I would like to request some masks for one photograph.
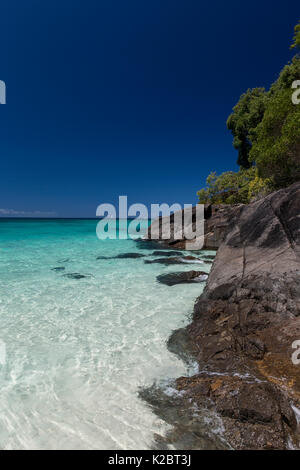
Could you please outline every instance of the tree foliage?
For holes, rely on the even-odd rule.
[[[257,197],[278,188],[285,187],[300,180],[300,105],[293,104],[292,97],[294,90],[291,85],[300,79],[300,57],[298,53],[290,63],[286,65],[280,73],[278,78],[268,91],[263,88],[248,89],[240,98],[239,102],[235,106],[227,121],[227,126],[233,136],[233,145],[238,151],[238,163],[241,169],[237,172],[226,172],[219,176],[212,172],[207,179],[207,186],[198,192],[199,202],[228,203],[248,202]],[[294,40],[292,47],[300,49],[300,22],[296,25]]]
[[[263,178],[269,178],[272,182],[273,189],[287,186],[300,179],[300,105],[296,105],[292,103],[292,84],[296,79],[300,79],[300,57],[295,57],[291,63],[284,67],[277,80],[271,87],[268,93],[268,100],[265,112],[262,120],[252,133],[252,147],[249,153],[249,160],[256,164],[259,176]]]
[[[251,137],[253,131],[261,121],[265,111],[267,99],[267,94],[264,88],[255,88],[253,89],[248,89],[247,92],[242,95],[239,101],[233,109],[233,113],[229,117],[227,121],[227,127],[232,133],[234,138],[233,143],[234,147],[238,150],[238,165],[246,169],[250,168],[251,164],[249,160],[249,154],[252,146]]]
[[[292,49],[297,48],[299,48],[300,50],[300,20],[296,26],[295,25],[294,32],[295,32],[293,40],[294,40],[293,44],[291,46]]]
[[[257,175],[256,167],[253,167],[249,169],[242,169],[238,172],[230,171],[223,173],[219,176],[214,171],[209,175],[206,181],[206,187],[198,191],[199,203],[230,204],[247,203],[259,196],[267,194],[268,190],[268,181],[264,180]]]

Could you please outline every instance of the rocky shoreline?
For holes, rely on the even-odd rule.
[[[300,403],[300,366],[292,362],[293,342],[300,339],[300,183],[276,192],[252,204],[235,206],[205,206],[205,248],[218,250],[204,291],[195,304],[192,322],[187,328],[174,332],[168,343],[169,349],[185,359],[192,357],[197,361],[199,372],[189,377],[181,377],[176,380],[176,396],[171,399],[159,393],[158,389],[142,392],[143,397],[149,401],[156,412],[173,426],[173,430],[160,445],[165,446],[171,444],[184,448],[280,449],[299,448],[299,428],[298,424]],[[199,415],[191,414],[193,408],[211,410],[222,423],[222,437],[218,442],[212,441],[211,446],[205,441]],[[158,242],[166,248],[183,249],[185,241],[171,239]],[[208,425],[206,436],[211,432]]]

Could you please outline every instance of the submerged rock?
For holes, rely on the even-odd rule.
[[[78,273],[67,273],[62,276],[69,278],[70,279],[80,280],[78,279],[81,279],[91,277],[91,275],[87,275]]]
[[[194,263],[198,263],[203,264],[203,262],[201,259],[191,256],[181,256],[183,257],[178,257],[160,258],[153,260],[145,260],[144,262],[147,264],[151,264],[155,263],[167,265],[174,264]]]
[[[203,260],[199,258],[189,255],[185,256],[183,256],[182,255],[181,260],[186,263],[192,262],[203,263]]]
[[[123,253],[115,256],[109,256],[111,257],[103,256],[99,256],[96,258],[97,260],[104,259],[134,259],[141,258],[145,256],[144,254],[136,253]]]
[[[290,432],[295,432],[297,425],[296,419],[287,399],[275,385],[265,382],[259,382],[250,376],[243,377],[224,375],[208,375],[204,374],[192,377],[183,377],[177,380],[176,387],[179,392],[183,392],[183,400],[188,408],[192,402],[200,408],[204,406],[213,407],[221,417],[224,429],[223,436],[234,449],[285,449],[287,444],[287,437]]]
[[[164,250],[167,248],[161,244],[161,242],[153,240],[148,240],[140,238],[134,240],[138,249],[147,250]]]
[[[145,256],[144,254],[136,253],[123,253],[125,254],[120,254],[115,257],[115,258],[120,259],[134,259],[141,258]]]
[[[207,280],[208,276],[206,272],[200,271],[190,271],[186,272],[179,272],[164,274],[157,276],[157,281],[161,283],[165,284],[169,286],[172,286],[177,284],[186,283],[205,282]]]
[[[217,255],[207,255],[205,254],[203,259],[208,260],[214,260],[216,256]]]
[[[187,407],[184,398],[184,393],[177,391],[174,384],[169,382],[168,384],[154,385],[139,391],[139,396],[150,405],[152,409],[160,419],[172,426],[169,430],[162,435],[155,434],[152,449],[169,450],[179,449],[184,450],[222,450],[230,448],[221,435],[222,425],[220,418],[212,411],[205,407],[197,409],[194,407]],[[176,423],[180,423],[179,427]]]

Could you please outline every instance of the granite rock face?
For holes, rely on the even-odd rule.
[[[295,417],[290,405],[291,401],[298,406],[300,402],[300,365],[293,365],[292,358],[294,341],[300,339],[300,183],[279,191],[261,200],[246,206],[233,207],[227,221],[227,228],[223,233],[217,255],[204,291],[195,304],[193,321],[187,328],[188,339],[198,347],[197,360],[202,371],[223,374],[218,377],[207,375],[199,390],[199,398],[207,393],[225,420],[226,435],[231,445],[236,448],[286,448],[297,427]],[[190,390],[193,379],[187,379],[185,383],[186,391]],[[210,392],[200,392],[204,382]]]
[[[200,249],[212,250],[216,250],[219,246],[224,237],[227,226],[228,218],[232,211],[232,206],[224,205],[212,205],[208,204],[204,206],[204,235],[203,246],[201,245]],[[161,217],[152,223],[144,237],[145,240],[149,240],[162,246],[160,247],[185,250],[183,249],[191,249],[186,246],[187,241],[184,235],[179,238],[176,237],[179,231],[176,223],[174,214],[172,214],[168,217]],[[191,227],[194,233],[196,233],[196,206],[191,209]],[[183,227],[184,219],[183,212],[182,210],[180,219]],[[170,230],[170,236],[166,240],[165,235],[168,230]],[[168,225],[170,225],[170,229],[168,229]]]
[[[192,323],[183,331],[175,332],[170,341],[172,351],[184,357],[185,350],[196,358],[201,372],[191,377],[183,377],[177,380],[176,385],[188,407],[192,401],[198,406],[212,406],[223,419],[225,437],[229,445],[237,449],[284,449],[299,445],[300,433],[292,406],[300,408],[300,366],[292,362],[293,342],[300,339],[300,182],[288,188],[280,190],[252,204],[223,208],[210,208],[211,212],[207,220],[207,246],[219,249],[203,293],[196,301]]]

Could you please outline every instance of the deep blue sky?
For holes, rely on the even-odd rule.
[[[0,150],[1,166],[0,209],[14,209],[17,213],[39,211],[43,214],[54,211],[58,216],[94,216],[97,205],[103,202],[115,203],[119,195],[128,195],[130,203],[196,203],[196,191],[204,185],[207,174],[212,170],[222,171],[236,168],[236,153],[232,146],[232,137],[226,129],[226,118],[241,94],[249,87],[268,86],[275,80],[280,69],[291,57],[289,47],[299,15],[299,1],[278,2],[261,0],[242,1],[158,0],[1,0],[0,23],[0,78],[7,84],[7,105],[0,105]]]

